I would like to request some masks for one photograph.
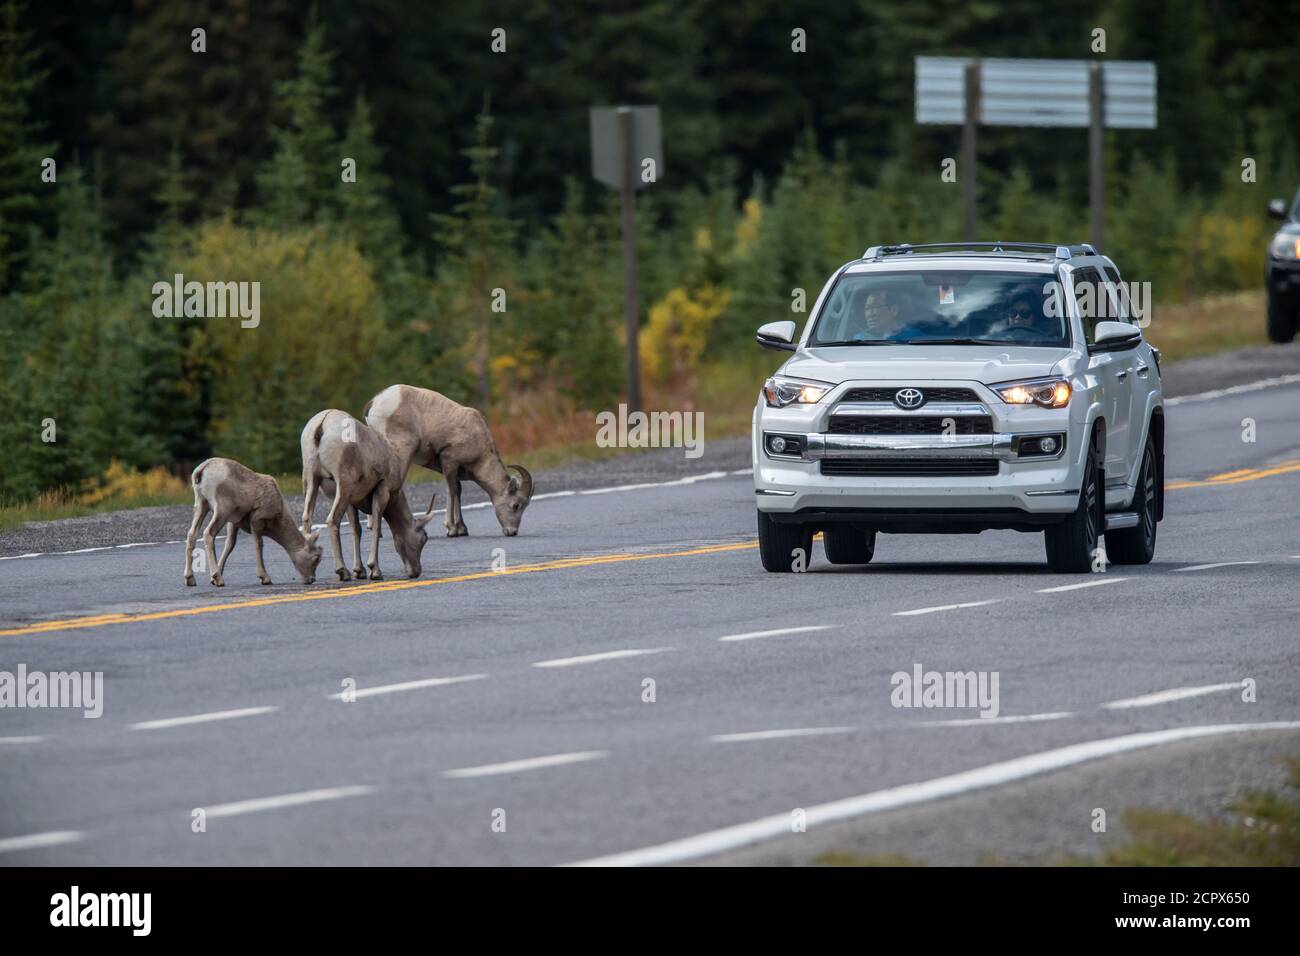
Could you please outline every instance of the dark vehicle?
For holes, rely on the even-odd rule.
[[[1288,343],[1295,337],[1300,309],[1300,191],[1297,191],[1288,211],[1286,200],[1274,199],[1269,204],[1268,210],[1271,217],[1283,221],[1270,243],[1266,269],[1266,283],[1268,298],[1268,337],[1275,343]]]

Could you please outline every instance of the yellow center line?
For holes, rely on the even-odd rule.
[[[0,630],[0,636],[19,636],[151,621],[249,608],[360,596],[424,587],[489,579],[518,574],[563,570],[648,560],[695,556],[752,549],[757,547],[757,540],[747,542],[644,554],[622,553],[566,558],[535,564],[428,579],[385,581],[352,587],[308,592],[153,612],[101,614],[37,622],[29,625]],[[1166,490],[1172,490],[1229,485],[1300,471],[1300,460],[1291,460],[1264,469],[1240,469],[1216,475],[1204,480],[1177,482],[1166,485]]]
[[[1300,471],[1300,461],[1289,460],[1267,468],[1257,469],[1241,469],[1216,475],[1204,480],[1177,482],[1166,485],[1166,490],[1206,487],[1214,487],[1241,483],[1293,472]]]
[[[130,614],[103,614],[39,622],[15,628],[0,630],[0,636],[18,636],[185,617],[231,610],[352,597],[438,585],[497,578],[511,575],[562,570],[657,559],[687,557],[745,550],[757,547],[757,540],[743,543],[707,546],[685,550],[650,553],[618,553],[559,559],[541,563],[427,579],[404,579],[391,582],[384,581],[355,587],[315,591],[161,611]]]

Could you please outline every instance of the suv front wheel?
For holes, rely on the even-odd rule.
[[[1107,532],[1105,536],[1108,559],[1112,564],[1148,564],[1154,557],[1157,525],[1157,474],[1154,443],[1149,437],[1144,452],[1135,504],[1139,517],[1139,523],[1136,527]]]
[[[1090,445],[1077,507],[1065,520],[1044,530],[1048,567],[1055,573],[1083,573],[1091,571],[1102,528],[1102,469],[1098,460],[1095,438]]]
[[[1291,342],[1296,334],[1298,317],[1295,302],[1288,302],[1270,291],[1268,298],[1267,331],[1269,339],[1275,343],[1283,344]]]
[[[812,551],[813,529],[797,523],[783,523],[775,521],[765,512],[757,511],[760,556],[764,569],[769,572],[787,572],[805,570],[809,565]]]

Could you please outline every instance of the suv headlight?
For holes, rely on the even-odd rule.
[[[781,376],[774,376],[766,380],[763,390],[766,402],[771,407],[784,407],[792,403],[807,404],[815,404],[834,387],[825,383],[794,379]]]
[[[1289,260],[1300,260],[1300,236],[1292,234],[1276,235],[1271,244],[1271,253],[1274,258]]]
[[[1007,404],[1034,404],[1048,408],[1060,408],[1068,405],[1072,391],[1068,381],[1062,378],[1051,378],[1008,383],[992,387]]]

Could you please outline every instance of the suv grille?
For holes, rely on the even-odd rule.
[[[821,474],[830,476],[887,477],[938,477],[993,476],[998,474],[998,460],[989,458],[919,459],[898,458],[874,458],[870,459],[821,459]]]
[[[946,387],[920,388],[924,395],[926,403],[935,402],[977,402],[981,400],[974,391],[968,388]],[[849,390],[840,400],[851,402],[892,402],[896,393],[900,387],[862,387]]]
[[[953,427],[949,434],[962,435],[985,435],[993,433],[992,421],[989,416],[887,416],[850,416],[831,416],[828,432],[838,434],[883,435],[945,435],[945,422],[951,422]]]

